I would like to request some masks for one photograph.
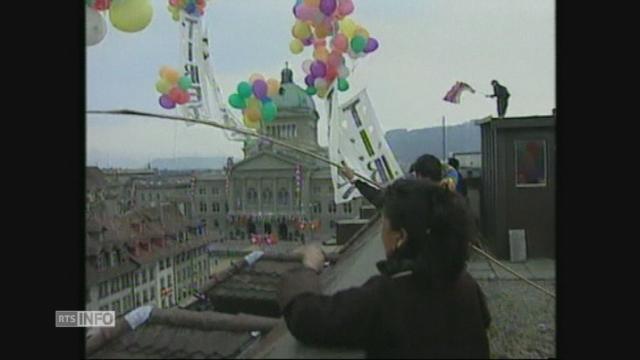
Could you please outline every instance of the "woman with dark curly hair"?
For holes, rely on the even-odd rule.
[[[319,275],[325,260],[322,251],[316,247],[307,247],[302,250],[304,266],[293,270],[284,277],[279,293],[279,301],[289,330],[299,340],[305,343],[324,346],[343,346],[363,348],[369,358],[489,358],[489,347],[486,332],[490,319],[483,292],[465,268],[470,242],[474,234],[474,223],[464,199],[459,195],[426,180],[398,180],[385,189],[383,211],[383,241],[387,259],[376,264],[381,274],[371,278],[362,286],[344,290],[330,296],[321,294]]]

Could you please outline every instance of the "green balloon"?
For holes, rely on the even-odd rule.
[[[180,78],[178,82],[180,88],[181,88],[184,90],[188,90],[192,85],[192,81],[190,77],[188,76],[184,76]]]
[[[349,84],[347,80],[342,78],[339,78],[338,81],[338,90],[343,91],[343,92],[348,90],[349,88]]]
[[[244,81],[239,83],[237,87],[237,91],[240,96],[245,99],[250,97],[252,94],[252,87],[248,82],[244,82]]]
[[[363,51],[366,46],[367,40],[363,37],[358,35],[358,36],[353,37],[351,41],[351,45],[352,49],[355,53],[359,53]]]
[[[307,87],[306,91],[308,95],[312,96],[316,94],[317,94],[317,90],[316,88],[312,86],[313,87]]]
[[[271,101],[264,103],[262,107],[262,116],[266,123],[269,123],[276,119],[277,113],[277,106]]]
[[[246,108],[246,104],[245,99],[244,99],[238,94],[233,93],[235,94],[230,95],[229,99],[229,103],[233,108],[238,109],[244,109]]]

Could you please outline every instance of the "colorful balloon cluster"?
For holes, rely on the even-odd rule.
[[[262,120],[268,123],[274,121],[278,113],[277,105],[271,99],[278,94],[280,87],[280,82],[273,78],[266,80],[261,74],[254,74],[250,77],[249,82],[243,81],[237,85],[237,92],[229,96],[228,102],[233,108],[242,110],[244,117],[244,122],[247,127],[254,129],[259,129]]]
[[[99,12],[109,11],[109,18],[112,25],[117,29],[124,32],[137,32],[146,28],[151,22],[153,15],[153,8],[149,0],[84,0],[87,7],[86,28],[86,45],[91,46],[100,42],[106,34],[106,22],[103,16]]]
[[[349,72],[345,62],[345,53],[352,59],[357,59],[375,51],[379,46],[378,41],[370,35],[366,29],[346,16],[352,14],[355,8],[352,0],[297,0],[292,11],[297,20],[292,29],[293,39],[290,44],[290,49],[293,54],[301,54],[306,46],[314,46],[313,60],[306,60],[303,64],[303,69],[307,75],[305,79],[308,94],[324,98],[337,78],[339,91],[346,91],[350,87],[347,79]],[[328,44],[326,38],[330,38]]]
[[[168,0],[169,4],[168,9],[171,14],[174,21],[179,21],[179,14],[181,10],[185,11],[189,15],[197,17],[204,15],[204,10],[206,6],[206,0]]]
[[[175,108],[176,104],[183,105],[188,102],[189,102],[190,98],[188,91],[192,86],[192,80],[190,76],[180,76],[179,72],[171,67],[163,66],[159,73],[161,78],[156,84],[156,90],[162,94],[159,99],[159,105],[165,109],[171,109]]]

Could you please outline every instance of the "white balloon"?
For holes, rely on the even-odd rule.
[[[349,76],[350,74],[350,72],[346,65],[341,65],[338,70],[338,76],[341,78],[345,78]]]
[[[85,26],[86,34],[86,45],[91,46],[95,45],[102,41],[106,35],[107,30],[106,21],[104,17],[100,13],[95,10],[91,8],[87,7],[86,10],[86,28]]]
[[[306,74],[310,74],[311,72],[311,66],[313,62],[313,61],[308,59],[304,61],[302,65],[303,70]]]

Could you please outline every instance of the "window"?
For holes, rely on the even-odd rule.
[[[335,202],[334,201],[330,201],[328,205],[328,212],[331,213],[336,213],[337,211],[337,207]]]
[[[155,277],[154,269],[152,268],[148,271],[150,271],[150,281],[153,281]]]
[[[273,201],[273,193],[271,189],[269,188],[265,188],[262,193],[262,200],[263,204],[271,204]]]
[[[157,193],[156,196],[156,200],[160,200],[160,193]]]
[[[199,187],[199,194],[202,195],[206,195],[206,189],[205,187],[201,187],[200,189]]]
[[[202,213],[206,213],[207,211],[207,204],[204,202],[200,202],[200,212]]]
[[[313,191],[316,194],[321,193],[321,187],[319,186],[314,186]]]
[[[145,201],[145,195],[142,191],[141,194],[141,201]]]
[[[289,191],[283,187],[278,191],[278,205],[288,205],[289,201]]]
[[[249,188],[247,191],[246,198],[247,196],[247,203],[252,204],[256,204],[258,199],[258,195],[256,189],[254,188]]]
[[[105,305],[100,307],[100,311],[109,311],[109,305]]]
[[[343,209],[344,213],[350,213],[352,212],[352,208],[351,203],[344,203],[343,205]]]
[[[312,209],[313,209],[313,213],[318,214],[318,213],[322,213],[322,204],[319,202],[315,203],[314,202]]]
[[[120,314],[120,302],[119,300],[112,303],[112,310],[116,312],[116,315]]]
[[[156,292],[155,290],[155,286],[152,286],[150,292],[150,300],[155,300],[155,296]]]
[[[147,271],[145,268],[142,272],[142,284],[145,284],[147,281]]]
[[[146,288],[143,292],[143,303],[146,304],[149,300],[148,294],[148,290]]]
[[[116,279],[112,279],[111,282],[111,292],[109,293],[113,294],[117,292],[118,290],[118,280]]]
[[[165,288],[165,278],[161,278],[160,281],[161,289]]]
[[[546,140],[517,140],[515,143],[515,155],[516,187],[543,187],[547,185]]]
[[[159,267],[160,271],[164,270],[165,266],[164,265],[164,259],[163,259],[159,261]]]
[[[212,195],[215,197],[219,196],[219,188],[215,187],[213,187],[211,189],[212,191]]]
[[[212,203],[212,210],[215,214],[216,213],[220,212],[220,204],[216,202]]]
[[[136,293],[135,297],[136,301],[136,307],[140,307],[141,305],[140,293]]]

